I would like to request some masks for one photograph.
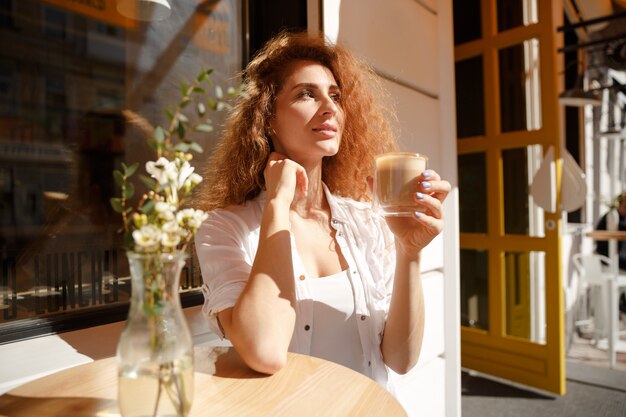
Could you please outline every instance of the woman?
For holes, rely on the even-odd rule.
[[[423,334],[424,312],[420,270],[420,251],[443,229],[442,204],[451,186],[433,171],[427,171],[415,184],[416,202],[422,212],[406,218],[384,218],[373,215],[369,201],[368,180],[376,154],[396,149],[379,94],[371,91],[377,84],[372,72],[345,49],[327,43],[324,39],[300,34],[281,34],[266,45],[246,68],[246,94],[228,119],[225,135],[210,161],[203,209],[213,210],[196,235],[196,246],[204,280],[205,312],[213,331],[229,339],[246,363],[259,372],[273,374],[285,364],[288,350],[322,357],[352,368],[386,385],[388,367],[399,373],[406,373],[418,360]]]

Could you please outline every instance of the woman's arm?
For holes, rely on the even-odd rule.
[[[442,203],[451,188],[447,181],[441,181],[439,175],[432,171],[426,171],[416,188],[416,200],[423,211],[411,218],[387,218],[387,223],[395,236],[396,244],[396,264],[393,290],[381,348],[385,364],[397,373],[402,374],[406,373],[417,363],[420,354],[424,331],[424,302],[420,269],[421,250],[443,230],[443,218]]]
[[[272,154],[265,171],[268,196],[261,222],[258,248],[246,286],[234,307],[219,313],[219,321],[226,335],[248,366],[257,371],[271,374],[281,369],[285,362],[295,323],[295,286],[293,278],[289,214],[290,206],[298,184],[304,193],[306,189],[306,174],[301,166],[292,161],[281,159],[279,154]]]

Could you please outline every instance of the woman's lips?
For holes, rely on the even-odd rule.
[[[331,137],[335,136],[337,132],[337,128],[333,125],[329,124],[325,124],[318,127],[314,128],[313,127],[313,131],[327,137]]]

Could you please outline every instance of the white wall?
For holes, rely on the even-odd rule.
[[[420,415],[460,416],[460,347],[458,266],[458,205],[456,187],[456,148],[452,24],[452,0],[321,0],[323,5],[322,25],[325,35],[334,41],[346,45],[370,64],[383,80],[393,99],[398,118],[399,141],[403,150],[428,154],[431,167],[452,183],[453,191],[445,203],[446,229],[424,252],[422,270],[428,273],[429,280],[438,274],[439,289],[428,290],[433,299],[427,299],[427,303],[443,305],[444,309],[432,310],[427,304],[427,314],[444,316],[431,318],[432,322],[441,319],[442,328],[428,329],[424,343],[437,344],[436,338],[445,336],[445,367],[430,364],[431,369],[416,370],[423,373],[432,372],[435,378],[429,380],[430,386],[421,393],[431,406],[430,411]],[[438,385],[438,376],[442,382],[441,390],[431,388]],[[438,333],[431,341],[427,340],[432,332]],[[446,395],[436,395],[443,390]]]

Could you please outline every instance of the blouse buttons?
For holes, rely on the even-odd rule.
[[[310,324],[309,326],[308,324],[304,326],[305,331],[309,331],[310,329]]]
[[[299,280],[303,281],[304,279],[305,281],[305,276],[304,275],[300,275],[299,278]]]
[[[360,319],[363,321],[366,320],[366,316],[365,315],[361,315]]]

